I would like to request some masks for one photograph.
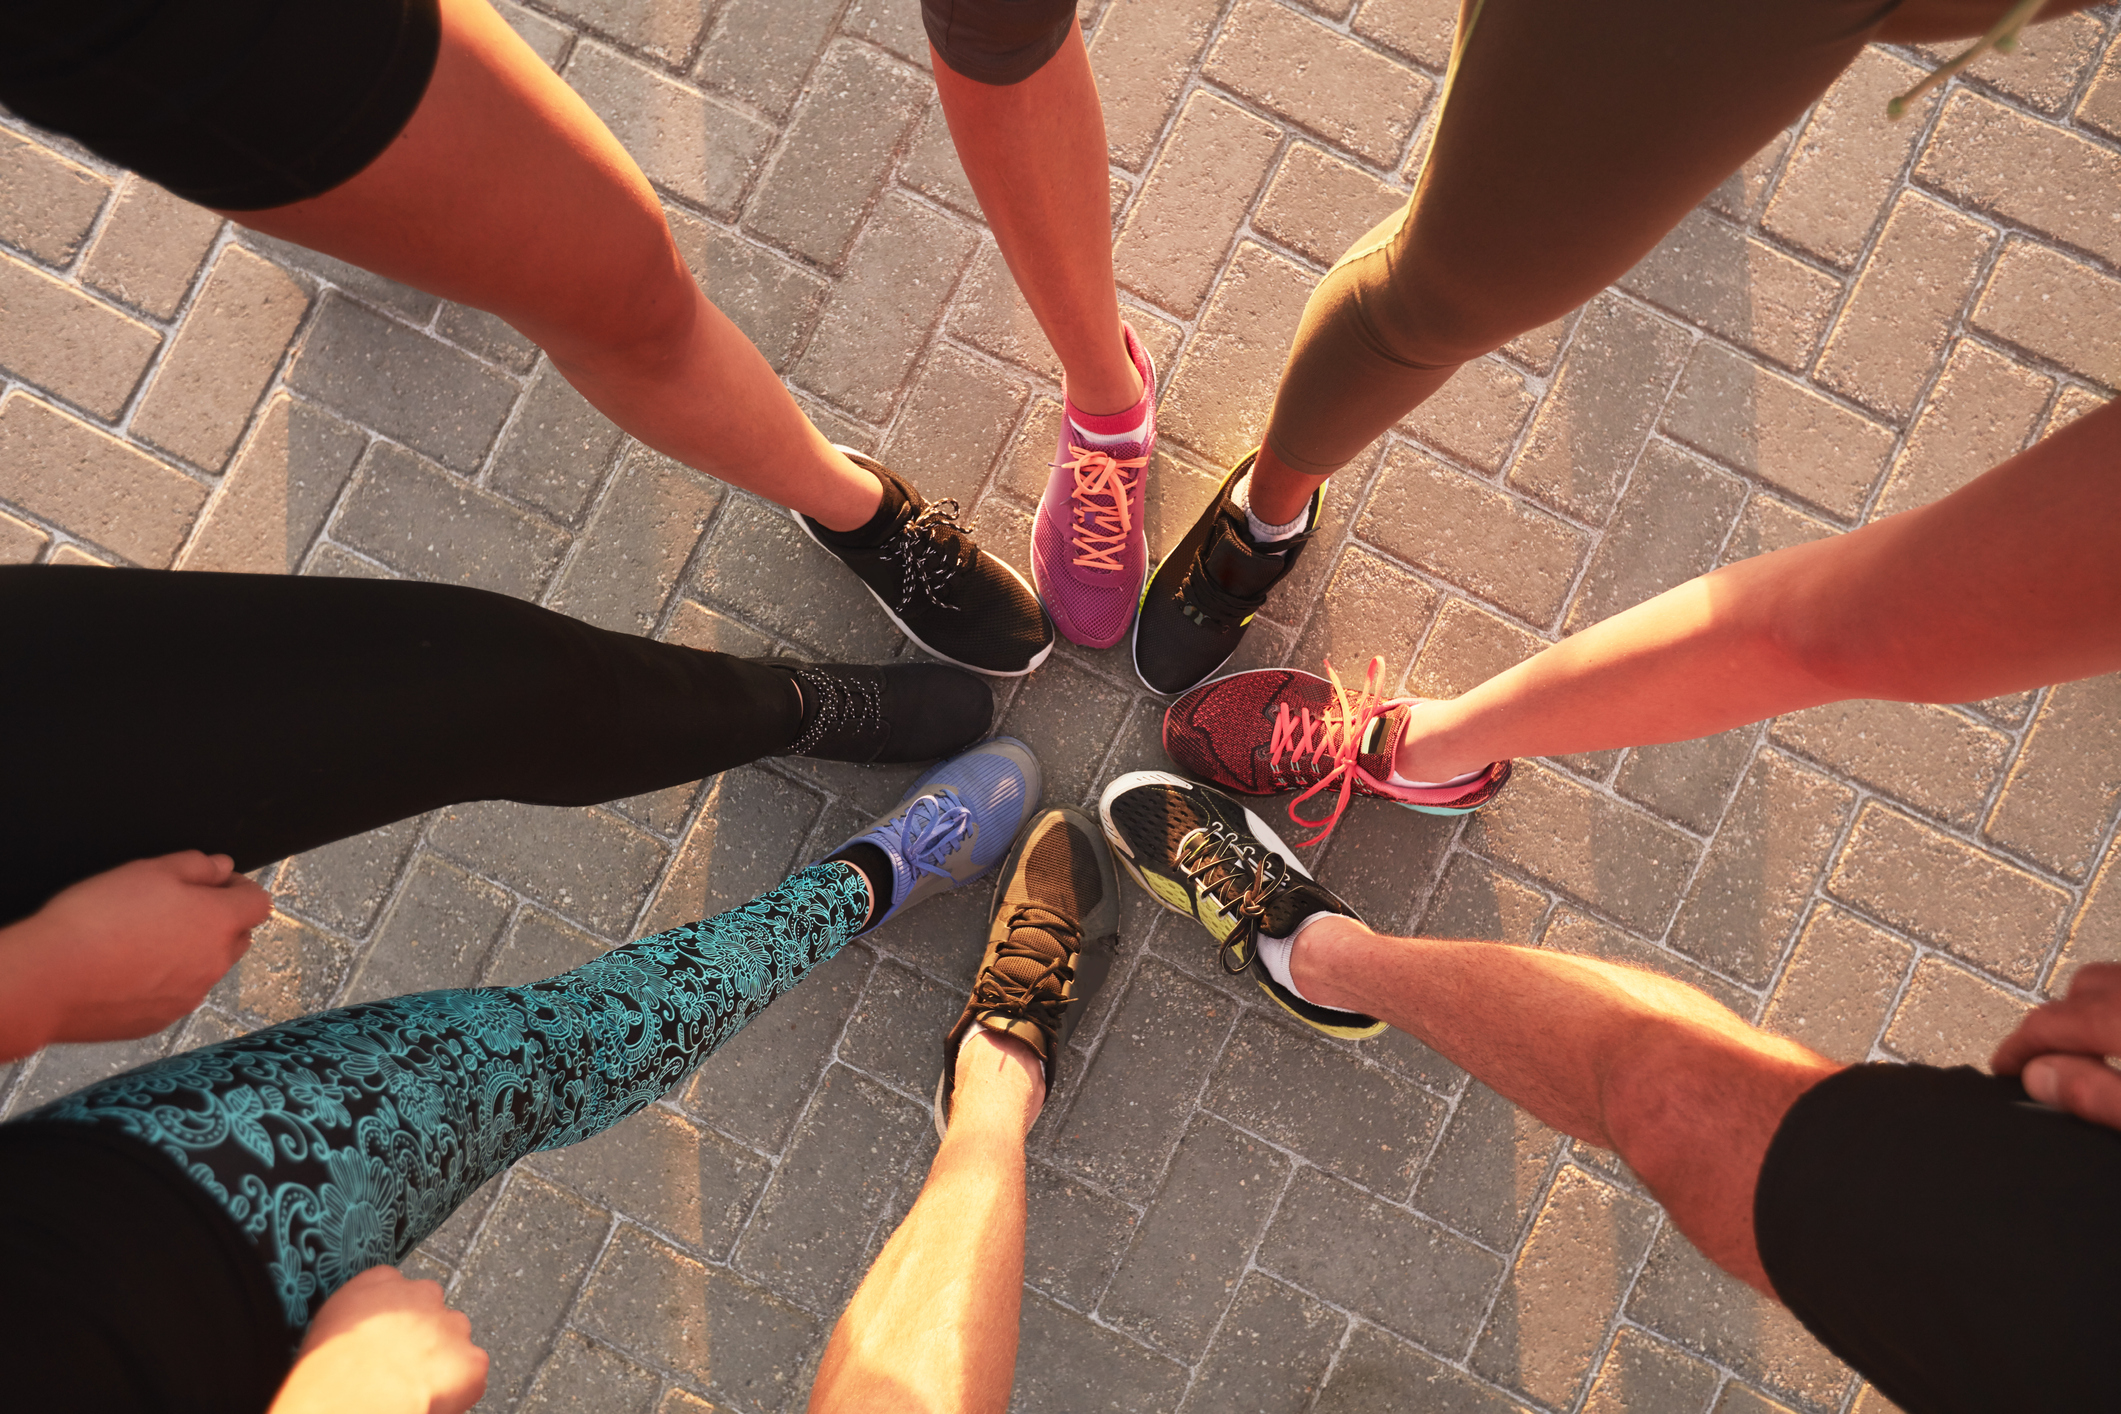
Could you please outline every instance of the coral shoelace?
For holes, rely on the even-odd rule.
[[[1299,844],[1305,846],[1321,842],[1332,832],[1348,806],[1354,787],[1362,741],[1372,723],[1405,703],[1405,699],[1386,699],[1377,688],[1385,660],[1374,656],[1361,686],[1351,693],[1328,661],[1326,669],[1336,700],[1316,718],[1307,707],[1293,714],[1286,702],[1279,705],[1269,745],[1269,767],[1277,771],[1286,758],[1292,767],[1332,763],[1329,769],[1287,807],[1292,821],[1318,832]],[[1337,781],[1339,787],[1332,813],[1321,821],[1299,815],[1298,806]]]
[[[1072,536],[1076,553],[1072,562],[1080,568],[1117,572],[1124,568],[1121,559],[1133,525],[1131,499],[1134,484],[1127,474],[1145,467],[1149,458],[1116,459],[1104,451],[1070,444],[1074,459],[1060,464],[1074,471],[1073,499],[1077,512]],[[1109,498],[1109,509],[1099,504],[1097,498]]]

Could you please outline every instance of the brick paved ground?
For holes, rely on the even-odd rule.
[[[1880,112],[1922,56],[1877,48],[1611,293],[1473,367],[1335,482],[1325,539],[1254,630],[1240,665],[1384,656],[1420,692],[1448,693],[1698,571],[1934,499],[2121,385],[2121,56],[2111,7],[2049,25],[1891,127]],[[1021,1410],[1880,1410],[1886,1407],[1780,1312],[1709,1268],[1610,1158],[1563,1142],[1406,1037],[1340,1047],[1291,1029],[1221,977],[1197,935],[1132,901],[1118,970],[1033,1141],[1030,1257],[1017,1397]],[[10,123],[0,134],[0,558],[424,577],[496,587],[609,625],[699,645],[882,658],[903,646],[871,604],[775,511],[630,444],[495,320],[228,226],[71,148]],[[1322,869],[1380,925],[1520,940],[1648,964],[1838,1058],[1976,1059],[2081,958],[2121,956],[2121,872],[2112,843],[2121,772],[2121,683],[2109,678],[1962,707],[1843,704],[1680,745],[1527,764],[1497,808],[1464,825],[1359,805]],[[977,949],[984,892],[968,890],[851,947],[662,1105],[582,1148],[525,1162],[463,1210],[410,1264],[449,1283],[494,1356],[491,1409],[798,1409],[823,1334],[925,1172],[935,1045]],[[617,129],[661,189],[694,266],[830,431],[976,507],[988,541],[1020,560],[1057,412],[1057,369],[986,238],[935,107],[912,0],[554,0],[507,15]],[[1124,298],[1167,377],[1150,533],[1167,544],[1255,435],[1305,293],[1334,254],[1405,195],[1448,47],[1447,0],[1111,0],[1091,46],[1106,92]],[[469,804],[315,852],[268,871],[281,907],[240,969],[189,1022],[138,1045],[56,1049],[3,1074],[11,1113],[140,1059],[343,1000],[442,985],[523,981],[762,890],[895,797],[909,773],[780,762],[593,810]],[[1116,771],[1157,763],[1156,712],[1121,655],[1064,650],[1031,681],[1002,691],[1002,724],[1043,753],[1051,800],[1087,800]]]

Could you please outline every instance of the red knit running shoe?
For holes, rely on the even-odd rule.
[[[1288,669],[1262,669],[1223,677],[1191,690],[1167,709],[1161,736],[1166,753],[1184,769],[1241,793],[1264,794],[1301,790],[1289,807],[1291,821],[1318,831],[1302,845],[1322,841],[1337,824],[1353,794],[1383,798],[1426,814],[1465,814],[1491,801],[1510,776],[1510,761],[1493,762],[1469,780],[1435,786],[1397,784],[1392,778],[1392,762],[1411,715],[1424,699],[1383,697],[1376,685],[1384,660],[1374,657],[1361,687],[1350,691],[1327,662],[1328,678]],[[1321,819],[1304,817],[1297,808],[1312,796],[1337,785],[1332,813]]]

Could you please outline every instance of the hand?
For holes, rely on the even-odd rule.
[[[272,1414],[461,1414],[484,1397],[489,1362],[487,1354],[470,1339],[470,1318],[445,1306],[441,1286],[430,1280],[411,1281],[389,1266],[377,1266],[358,1274],[327,1299],[313,1320],[290,1373],[270,1409]]]
[[[1995,1053],[1990,1066],[1998,1075],[2019,1075],[2030,1097],[2108,1127],[2121,1128],[2121,1074],[2106,1062],[2106,1056],[2121,1056],[2121,963],[2087,963],[2076,972],[2064,999],[2047,1003],[2028,1014]]]
[[[187,851],[124,864],[62,890],[34,915],[0,931],[0,1059],[25,1055],[50,1042],[130,1039],[151,1034],[189,1013],[250,946],[250,930],[270,914],[271,897],[253,881],[235,872],[230,857]]]

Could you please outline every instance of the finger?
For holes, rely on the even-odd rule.
[[[2070,1000],[2088,1000],[2121,992],[2121,963],[2111,962],[2084,963],[2073,975],[2066,994]]]
[[[218,891],[221,902],[233,926],[248,928],[263,922],[270,915],[273,905],[272,894],[244,875],[234,875]]]
[[[2092,1122],[2121,1130],[2121,1076],[2102,1060],[2080,1055],[2045,1055],[2035,1058],[2024,1067],[2023,1080],[2026,1090],[2034,1099],[2066,1110]]]
[[[2032,1056],[2062,1052],[2090,1055],[2121,1054],[2121,998],[2089,1002],[2070,1000],[2050,1003],[2029,1013],[1997,1049],[1990,1063],[1997,1074],[2015,1074]]]
[[[163,856],[155,862],[166,867],[182,882],[206,886],[219,886],[229,878],[233,870],[233,860],[227,855],[209,855],[197,850],[187,850]]]

